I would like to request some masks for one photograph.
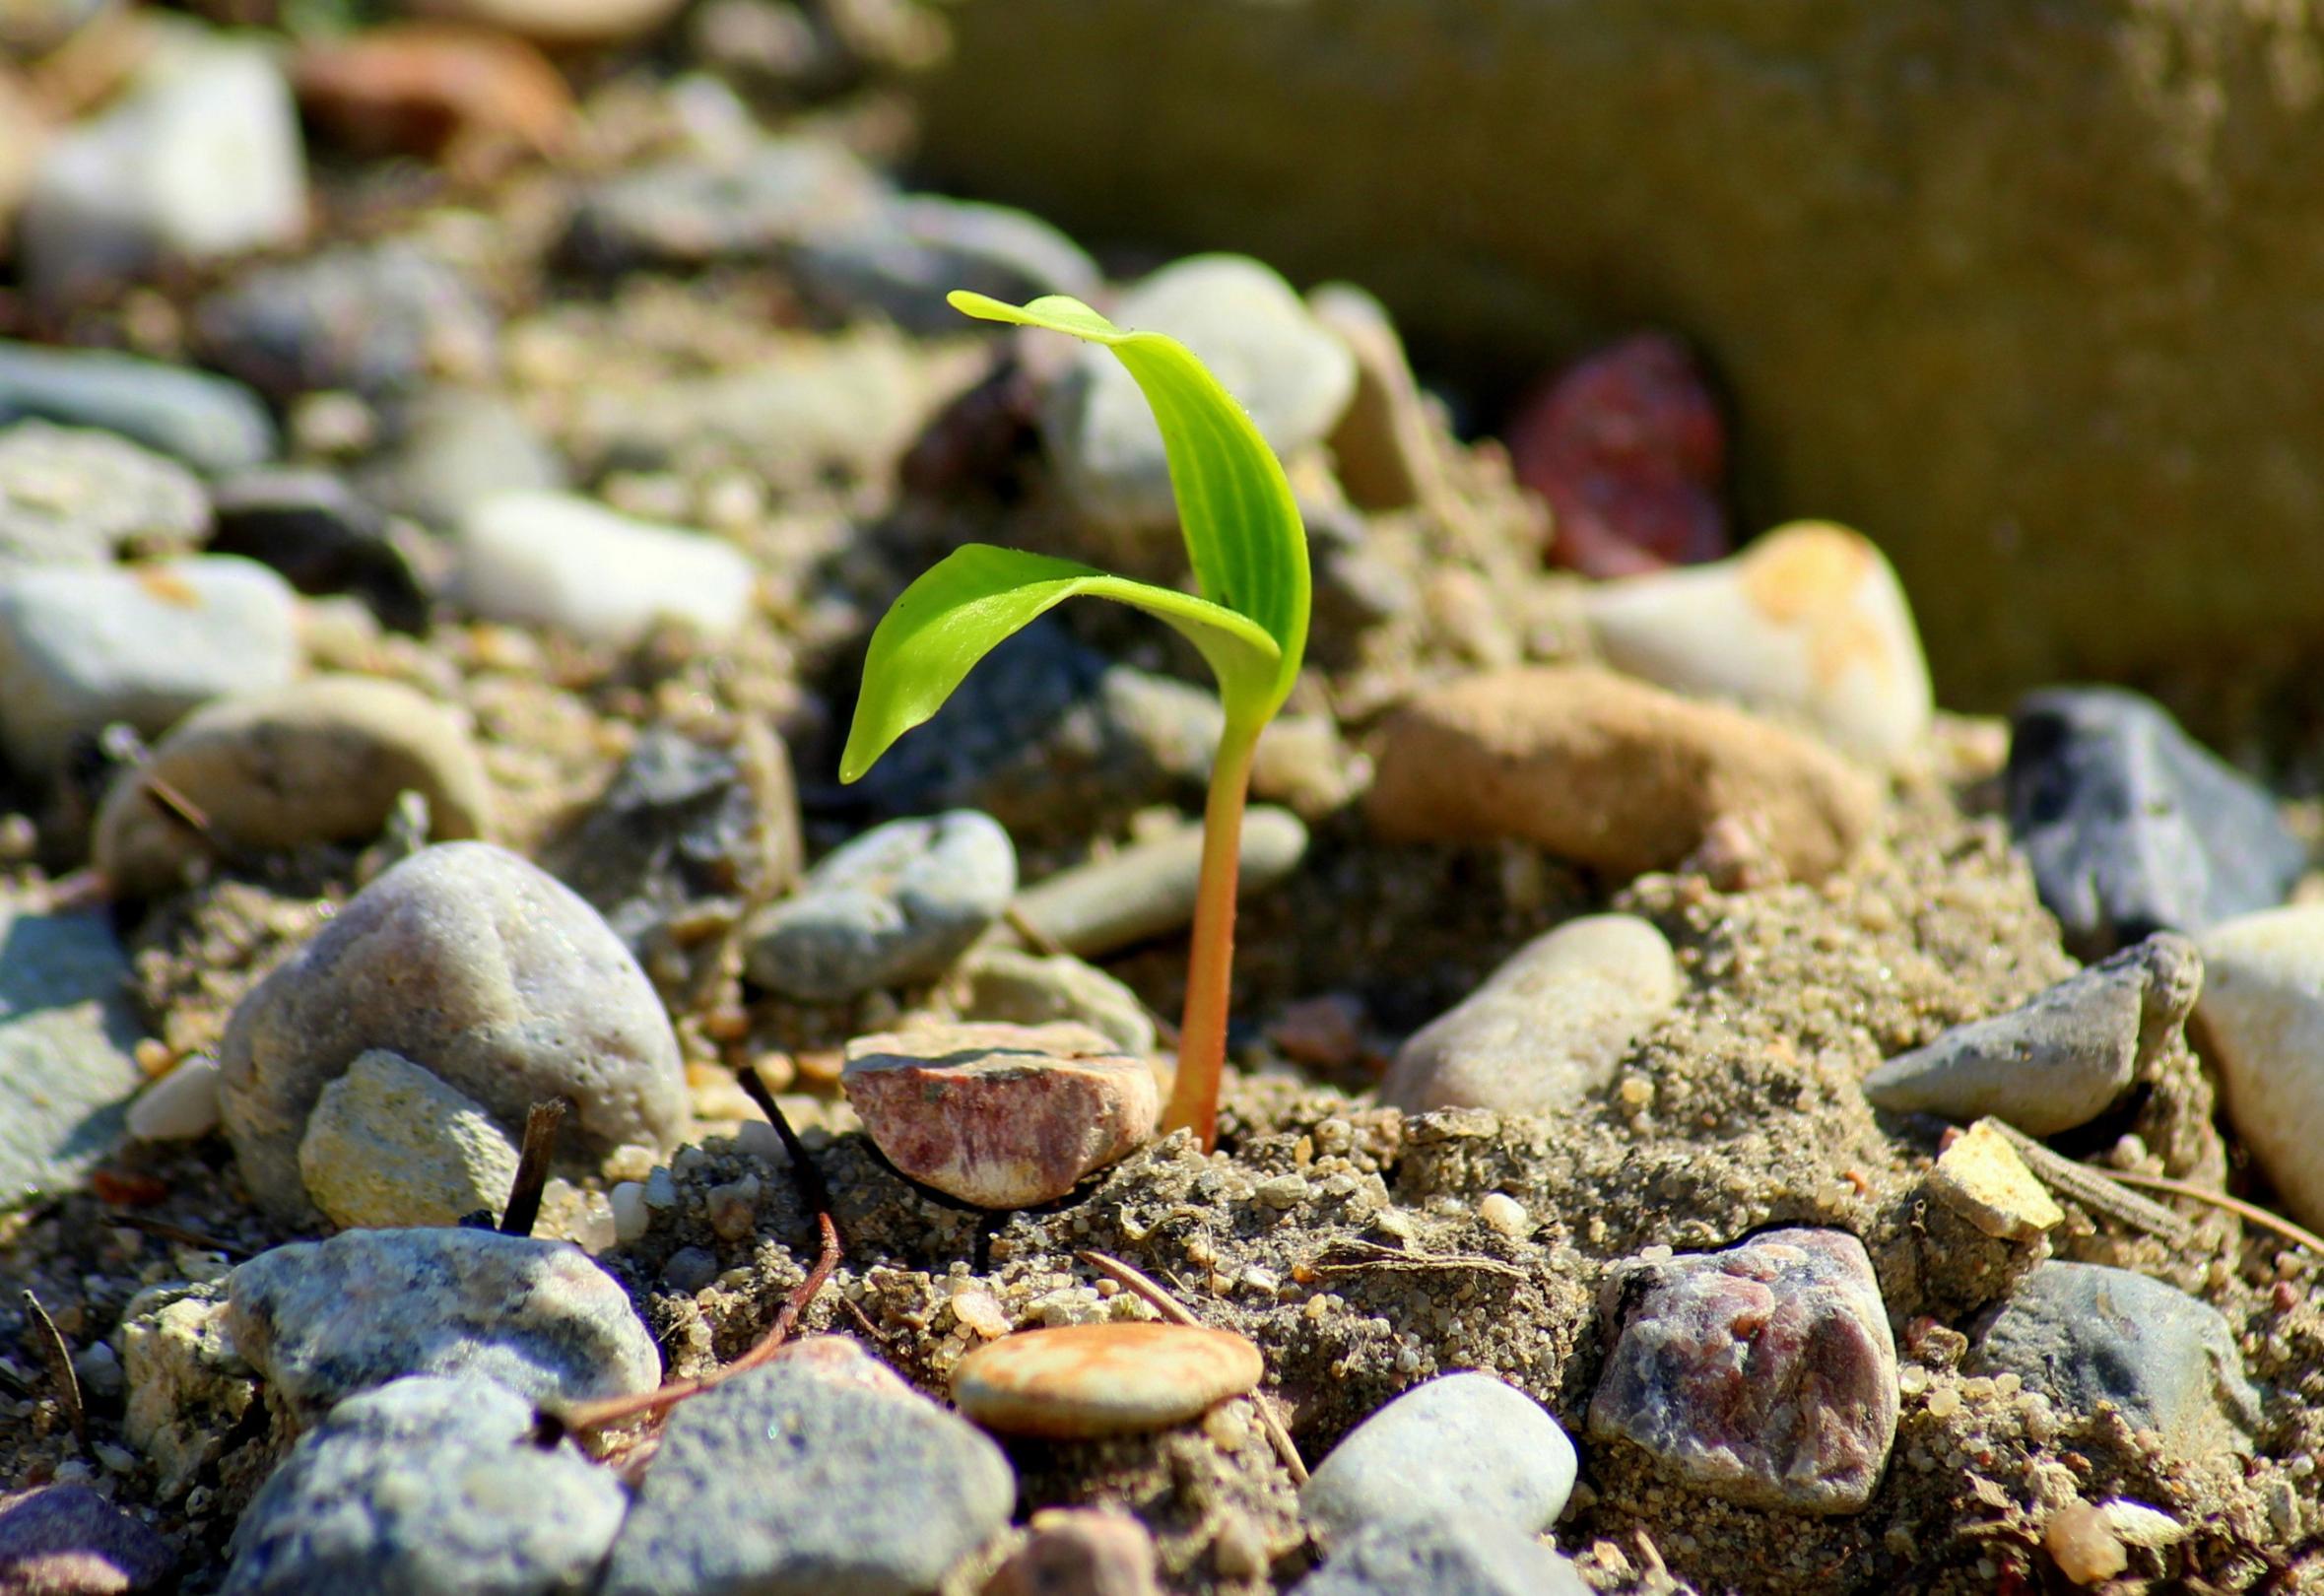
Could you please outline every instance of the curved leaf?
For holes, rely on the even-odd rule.
[[[1299,669],[1308,626],[1310,585],[1306,540],[1295,499],[1279,461],[1244,410],[1183,344],[1162,334],[1119,328],[1085,303],[1065,296],[1043,297],[1022,307],[958,290],[948,301],[970,316],[1061,331],[1110,348],[1139,384],[1162,430],[1183,533],[1202,596],[1254,621],[1277,643],[1279,658],[1269,699],[1257,707],[1261,721],[1280,707]],[[1230,715],[1243,707],[1229,701]]]
[[[1218,676],[1230,718],[1272,693],[1282,659],[1279,644],[1251,619],[1200,598],[1119,577],[1066,560],[972,543],[954,552],[916,579],[894,604],[873,632],[840,773],[843,783],[858,780],[900,735],[931,718],[978,661],[998,644],[1064,599],[1084,593],[1135,605],[1168,624],[1192,641]]]

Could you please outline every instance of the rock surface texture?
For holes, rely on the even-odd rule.
[[[2311,1227],[2324,1224],[2324,905],[2305,904],[2242,917],[2216,927],[2200,941],[2211,969],[2198,1009],[2206,1054],[2222,1075],[2227,1114],[2293,1214]]]

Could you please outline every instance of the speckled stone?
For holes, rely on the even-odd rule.
[[[1322,1538],[1336,1543],[1378,1523],[1470,1515],[1530,1535],[1547,1530],[1562,1510],[1574,1483],[1578,1458],[1559,1423],[1541,1405],[1494,1374],[1461,1371],[1429,1380],[1403,1393],[1368,1417],[1325,1457],[1299,1492],[1301,1513]]]
[[[247,1508],[229,1546],[232,1562],[223,1589],[230,1596],[336,1596],[359,1589],[384,1596],[557,1596],[588,1587],[621,1524],[627,1501],[618,1479],[567,1442],[551,1449],[530,1444],[534,1411],[524,1399],[483,1380],[415,1375],[340,1403],[299,1440]]]
[[[88,1485],[69,1483],[0,1494],[0,1592],[8,1596],[127,1596],[159,1588],[176,1563],[176,1555],[158,1532],[113,1504]]]
[[[1610,1351],[1587,1417],[1592,1438],[1631,1442],[1680,1479],[1717,1496],[1756,1506],[1819,1513],[1853,1513],[1867,1502],[1887,1462],[1898,1416],[1895,1351],[1877,1280],[1862,1242],[1841,1231],[1796,1229],[1770,1231],[1719,1252],[1625,1261],[1609,1272],[1599,1297]]]
[[[1152,1137],[1160,1115],[1158,1079],[1144,1059],[1119,1055],[1105,1036],[1074,1023],[1029,1027],[972,1022],[858,1038],[849,1043],[840,1085],[876,1146],[901,1172],[963,1201],[993,1209],[1028,1207],[1065,1196],[1088,1174],[1127,1155]]]
[[[474,1230],[349,1230],[327,1241],[279,1246],[235,1268],[230,1280],[227,1325],[236,1351],[270,1382],[278,1399],[310,1419],[351,1394],[413,1373],[475,1375],[532,1400],[573,1402],[651,1390],[661,1378],[659,1354],[622,1288],[574,1245]]]
[[[1881,1064],[1862,1084],[1866,1098],[1886,1110],[1932,1112],[1960,1121],[1993,1115],[2033,1136],[2048,1136],[2084,1124],[2109,1108],[2134,1082],[2151,1072],[2159,1053],[2177,1036],[2204,981],[2204,963],[2194,944],[2172,933],[2159,933],[2043,991],[2015,1010],[1954,1028],[1932,1043]]]
[[[1992,1318],[1970,1350],[1968,1366],[1979,1372],[2013,1372],[2070,1412],[2088,1415],[2101,1402],[2111,1403],[2134,1428],[2158,1431],[2175,1454],[2193,1460],[2224,1449],[2247,1453],[2262,1411],[2245,1372],[2234,1331],[2217,1309],[2158,1280],[2110,1266],[2052,1259],[2031,1271]]]
[[[1173,1324],[1106,1322],[1017,1332],[973,1350],[957,1364],[951,1381],[955,1402],[967,1417],[1000,1433],[1068,1438],[1152,1431],[1190,1421],[1218,1403],[1254,1389],[1265,1371],[1259,1348],[1232,1332]]]
[[[1589,1596],[1590,1589],[1571,1563],[1530,1535],[1492,1519],[1458,1514],[1445,1518],[1379,1524],[1357,1534],[1333,1553],[1324,1565],[1293,1587],[1293,1596]]]
[[[497,1219],[506,1204],[518,1164],[518,1150],[475,1101],[393,1052],[372,1050],[362,1055],[320,1093],[299,1146],[299,1166],[308,1195],[327,1218],[342,1229],[449,1226],[480,1210]]]
[[[675,1410],[614,1549],[599,1596],[918,1596],[935,1588],[951,1566],[1007,1523],[1017,1494],[1012,1469],[997,1444],[921,1396],[877,1390],[804,1365],[779,1362],[733,1378]]]
[[[145,554],[185,552],[208,529],[211,512],[200,483],[185,467],[111,433],[28,421],[0,431],[0,565],[102,565],[128,548]]]
[[[1573,1108],[1611,1083],[1622,1061],[1648,1031],[1674,1008],[1683,985],[1675,954],[1659,929],[1631,915],[1608,914],[1579,917],[1529,943],[1504,963],[1469,997],[1417,1032],[1402,1046],[1380,1090],[1381,1102],[1413,1112],[1461,1106],[1540,1113]]]
[[[568,1145],[599,1153],[630,1143],[667,1150],[688,1120],[688,1095],[675,1034],[658,997],[629,952],[588,904],[532,864],[489,843],[455,841],[425,849],[372,881],[298,954],[244,997],[230,1021],[221,1051],[223,1108],[245,1181],[267,1207],[293,1217],[309,1211],[296,1154],[311,1107],[325,1086],[365,1051],[383,1047],[430,1071],[486,1107],[508,1136],[519,1137],[532,1102],[564,1096],[578,1110],[567,1119]]]

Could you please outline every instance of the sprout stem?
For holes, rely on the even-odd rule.
[[[1260,726],[1241,727],[1230,717],[1216,757],[1206,804],[1203,846],[1189,954],[1188,981],[1175,1081],[1162,1123],[1163,1132],[1191,1127],[1207,1154],[1215,1145],[1217,1112],[1225,1056],[1229,1002],[1240,838],[1248,782]]]

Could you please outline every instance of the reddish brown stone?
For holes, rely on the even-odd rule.
[[[574,105],[563,76],[535,47],[507,35],[448,23],[396,24],[303,48],[294,62],[293,79],[301,108],[316,124],[359,153],[410,155],[443,160],[471,175],[486,175],[521,152],[553,157],[564,147],[573,122]]]
[[[1024,1207],[1063,1197],[1087,1174],[1126,1155],[1152,1137],[1161,1108],[1158,1081],[1144,1060],[1119,1055],[1110,1041],[1086,1026],[1064,1023],[1032,1027],[980,1022],[862,1037],[850,1043],[841,1086],[879,1150],[904,1174],[967,1203],[990,1208]]]

